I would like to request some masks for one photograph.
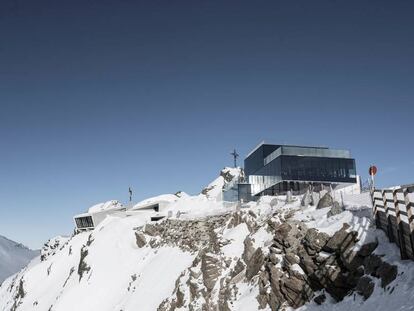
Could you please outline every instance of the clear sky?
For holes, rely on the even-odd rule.
[[[96,203],[112,199],[127,200],[129,186],[133,187],[136,200],[159,194],[181,190],[194,194],[217,175],[221,168],[232,163],[230,152],[235,147],[243,157],[261,140],[278,143],[321,145],[350,149],[357,162],[357,171],[366,179],[369,163],[379,166],[378,185],[384,186],[414,182],[414,39],[414,1],[222,1],[163,1],[101,0],[63,1],[1,0],[0,8],[0,234],[37,248],[50,237],[72,232],[72,216]]]

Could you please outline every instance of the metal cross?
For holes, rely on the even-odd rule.
[[[236,150],[235,148],[234,151],[231,153],[229,154],[233,156],[234,162],[234,166],[236,169],[237,165],[237,159],[239,156],[239,155]]]

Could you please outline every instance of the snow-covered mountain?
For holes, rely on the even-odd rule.
[[[221,201],[219,190],[233,179],[222,172],[220,177],[212,183],[199,195],[163,195],[162,200],[170,202],[165,212],[170,216],[157,222],[150,222],[151,210],[130,211],[126,217],[109,216],[92,231],[80,233],[68,238],[58,237],[49,241],[42,250],[42,256],[22,271],[6,280],[0,288],[0,311],[112,311],[116,310],[165,311],[181,310],[202,311],[216,310],[223,311],[282,310],[335,310],[339,311],[360,310],[410,310],[414,304],[414,262],[399,260],[399,251],[395,245],[389,243],[384,233],[375,229],[371,222],[369,195],[344,195],[345,206],[341,206],[327,195],[319,199],[319,195],[309,194],[303,197],[262,197],[259,201],[239,205]],[[155,198],[143,202],[154,202]]]
[[[8,277],[12,275],[20,270],[24,267],[35,257],[40,253],[40,252],[31,250],[21,244],[12,241],[0,235],[0,283],[4,281]]]

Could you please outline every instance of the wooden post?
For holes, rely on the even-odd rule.
[[[386,194],[386,190],[383,190],[382,193],[383,201],[385,212],[387,223],[387,234],[390,242],[395,242],[395,240],[392,229],[392,224],[389,217],[389,211],[388,213],[389,208],[388,207]]]
[[[413,255],[414,253],[414,249],[413,232],[414,226],[412,216],[413,218],[412,205],[413,203],[410,201],[409,194],[413,192],[413,188],[411,187],[407,187],[409,188],[404,188],[404,199],[406,207],[408,222],[409,226],[409,230],[410,244]]]
[[[404,230],[403,225],[401,221],[401,215],[397,196],[398,190],[394,190],[393,193],[393,198],[397,224],[397,236],[399,244],[400,252],[401,259],[404,260],[409,258],[407,252],[406,245],[404,237]]]
[[[374,221],[376,218],[376,214],[377,210],[375,196],[375,190],[374,190],[372,191],[371,192],[372,207],[373,209],[372,215],[373,213],[373,217]]]

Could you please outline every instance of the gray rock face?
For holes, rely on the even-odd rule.
[[[319,201],[317,207],[317,209],[320,209],[328,207],[333,206],[334,201],[330,193],[326,193]]]

